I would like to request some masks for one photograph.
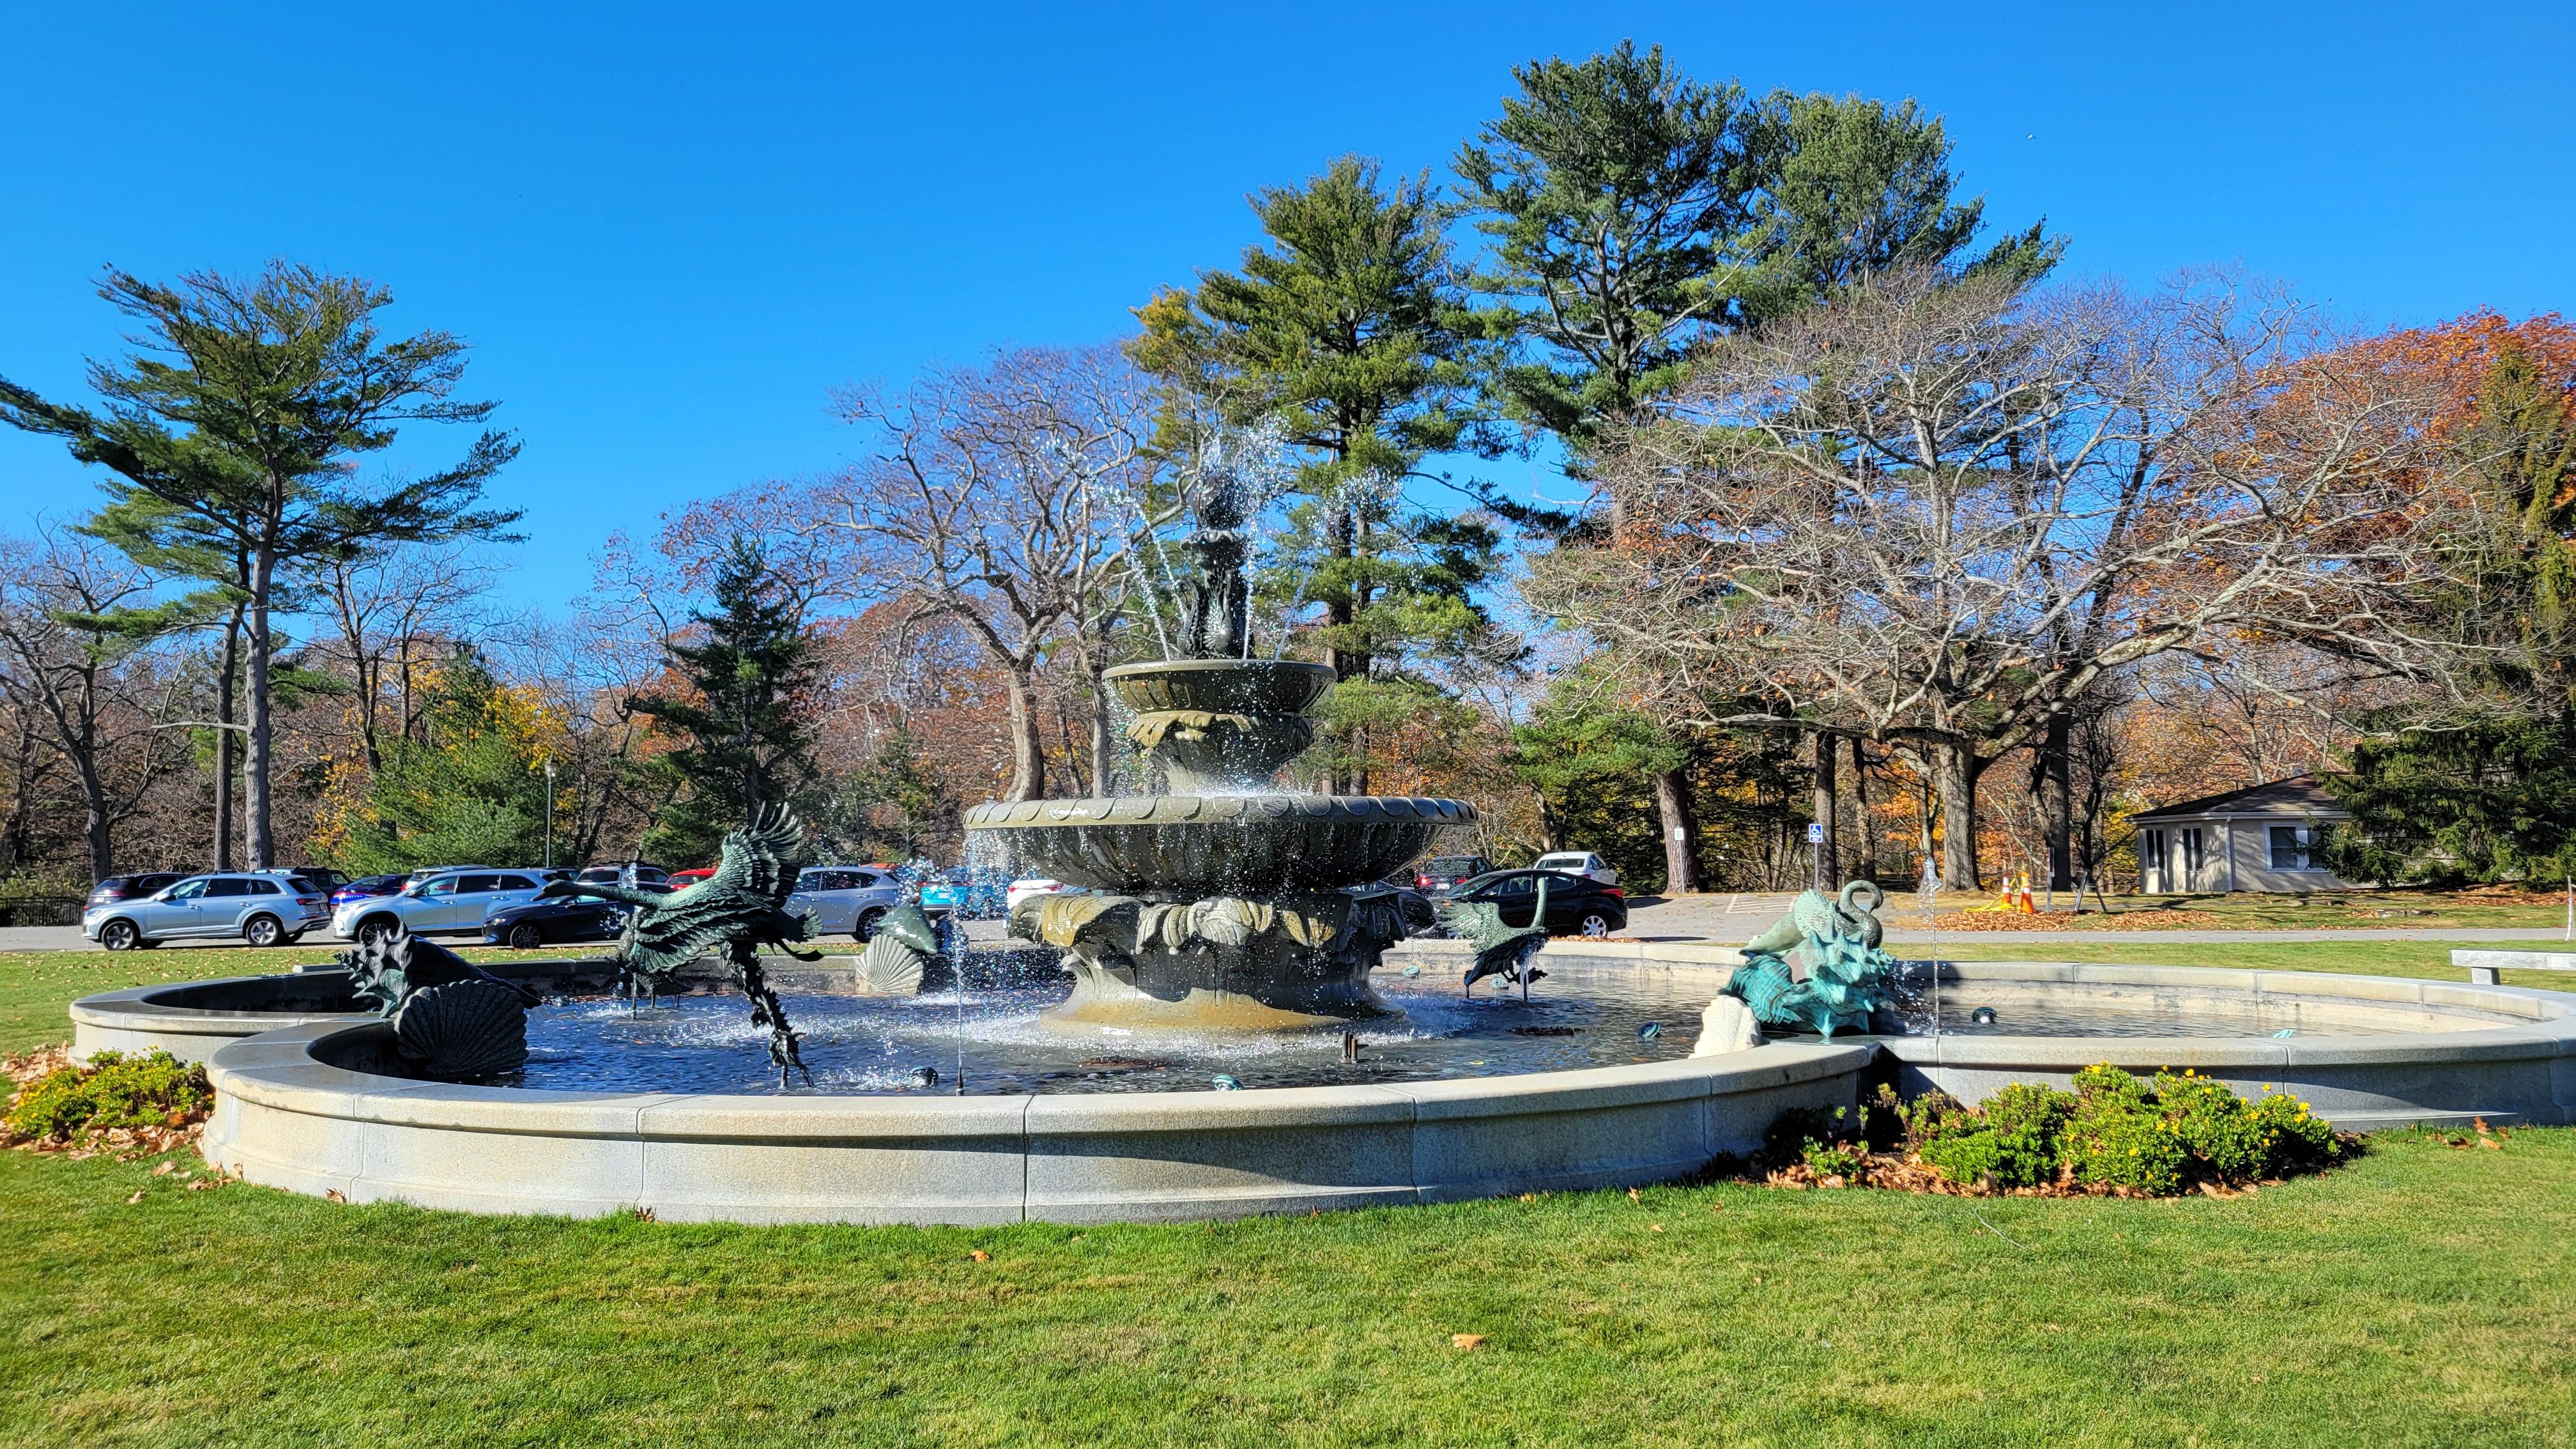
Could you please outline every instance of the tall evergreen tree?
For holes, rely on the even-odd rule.
[[[2036,225],[1975,256],[1967,252],[1982,223],[1982,201],[1956,202],[1942,125],[1911,105],[1779,92],[1752,103],[1741,84],[1694,82],[1655,49],[1626,43],[1577,63],[1554,57],[1515,69],[1519,91],[1455,158],[1468,205],[1491,244],[1491,261],[1469,284],[1496,301],[1483,322],[1508,344],[1484,378],[1489,409],[1556,443],[1567,476],[1584,481],[1604,432],[1683,379],[1694,348],[1892,267],[1933,266],[2038,276],[2062,249]],[[1696,830],[1685,764],[1656,779],[1670,889],[1697,890]],[[1606,516],[1489,496],[1487,505],[1540,536],[1584,546],[1618,535],[1624,520]]]
[[[65,440],[76,459],[110,469],[109,508],[159,512],[157,526],[183,533],[213,557],[247,559],[241,629],[247,658],[245,796],[250,864],[266,868],[277,860],[271,826],[273,668],[280,636],[271,625],[298,573],[313,561],[371,545],[498,536],[519,514],[479,508],[484,485],[518,450],[509,435],[486,430],[458,463],[401,481],[363,482],[356,463],[390,446],[404,421],[482,423],[496,404],[458,400],[465,345],[438,331],[384,343],[372,319],[392,295],[374,283],[277,261],[252,280],[191,272],[169,287],[110,269],[99,294],[142,325],[144,351],[88,369],[89,384],[107,402],[103,412],[53,402],[0,378],[0,421]]]
[[[2481,652],[2492,697],[2488,710],[2428,726],[2397,709],[2364,720],[2371,732],[2351,751],[2348,773],[2326,780],[2355,823],[2330,833],[2322,854],[2334,870],[2358,880],[2564,880],[2576,878],[2576,543],[2576,370],[2555,371],[2508,335],[2478,381],[2458,446],[2482,495],[2489,533],[2465,543],[2478,565],[2443,614]]]
[[[1456,299],[1445,231],[1448,215],[1425,176],[1384,185],[1377,161],[1345,156],[1302,185],[1267,188],[1251,201],[1269,244],[1246,248],[1241,272],[1204,271],[1195,293],[1167,292],[1138,312],[1147,329],[1131,355],[1179,388],[1207,392],[1221,413],[1235,421],[1272,420],[1305,455],[1278,567],[1257,584],[1273,605],[1323,611],[1311,638],[1345,683],[1327,709],[1333,788],[1365,792],[1369,735],[1423,696],[1410,667],[1424,656],[1472,650],[1490,631],[1471,591],[1487,577],[1499,539],[1479,520],[1441,517],[1406,505],[1404,487],[1428,454],[1456,447],[1467,424],[1473,320]]]
[[[691,743],[650,762],[682,787],[644,838],[643,850],[659,861],[696,866],[714,862],[725,833],[744,826],[765,803],[797,800],[814,782],[812,705],[818,665],[797,604],[774,576],[758,542],[737,537],[714,572],[711,610],[691,615],[701,634],[666,645],[671,670],[685,683],[685,691],[635,697],[630,706],[688,734]]]

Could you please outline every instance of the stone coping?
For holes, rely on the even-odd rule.
[[[2455,949],[2450,954],[2452,963],[2465,969],[2472,984],[2491,985],[2500,984],[2499,971],[2507,969],[2541,971],[2576,971],[2576,952],[2515,951],[2482,949]]]
[[[203,1145],[208,1160],[253,1180],[302,1192],[478,1211],[591,1214],[645,1208],[666,1219],[935,1223],[1169,1221],[1649,1183],[1695,1173],[1720,1153],[1749,1151],[1784,1110],[1854,1102],[1875,1052],[1868,1044],[1771,1044],[1726,1056],[1469,1080],[1187,1093],[855,1097],[566,1092],[422,1083],[334,1067],[326,1058],[370,1054],[389,1028],[371,1022],[308,1022],[226,1045],[208,1063],[219,1101]]]
[[[298,1006],[283,1014],[239,1009],[245,995],[333,973],[189,983],[85,998],[74,1019],[122,1032],[177,1021],[201,1032],[219,1099],[204,1146],[209,1160],[280,1188],[480,1211],[585,1213],[644,1207],[671,1219],[949,1223],[1187,1219],[1641,1183],[1688,1175],[1720,1153],[1748,1151],[1783,1110],[1855,1102],[1867,1083],[1892,1076],[1907,1093],[1938,1087],[1973,1102],[2011,1081],[2054,1081],[2104,1060],[2141,1072],[2189,1067],[2247,1094],[2292,1091],[2340,1126],[2363,1130],[2414,1122],[2576,1122],[2576,995],[2521,988],[2320,973],[2037,962],[1940,962],[1944,980],[2041,995],[2058,984],[2183,995],[2214,990],[2275,998],[2287,1009],[2478,1014],[2450,1029],[2366,1036],[2182,1038],[1959,1035],[1778,1041],[1723,1056],[1558,1072],[1406,1083],[1185,1093],[857,1097],[558,1092],[415,1082],[333,1066],[371,1058],[387,1024]],[[1733,949],[1698,943],[1556,943],[1550,953],[1586,961],[1706,973],[1713,990]],[[1445,958],[1442,942],[1406,950]]]

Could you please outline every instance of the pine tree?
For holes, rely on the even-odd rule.
[[[1603,435],[1680,381],[1700,343],[1826,296],[1874,271],[1916,266],[2036,277],[2052,266],[2062,247],[2036,224],[1974,257],[1966,253],[1982,222],[1981,201],[1953,202],[1948,143],[1936,118],[1862,98],[1776,93],[1750,104],[1742,85],[1694,82],[1653,49],[1627,43],[1577,63],[1552,58],[1515,69],[1519,90],[1454,163],[1493,258],[1468,284],[1496,301],[1483,326],[1507,343],[1483,376],[1489,410],[1557,443],[1568,478],[1585,481]],[[1655,782],[1671,890],[1698,890],[1695,817],[1687,771],[1675,766]],[[1544,539],[1589,546],[1618,536],[1622,518],[1487,495],[1486,506]]]
[[[2348,773],[2325,781],[2355,822],[2330,832],[2320,855],[2338,873],[2365,880],[2492,881],[2511,878],[2544,882],[2576,878],[2576,543],[2576,375],[2555,374],[2526,347],[2508,336],[2479,379],[2458,447],[2483,495],[2489,535],[2468,541],[2477,563],[2473,580],[2443,612],[2483,653],[2493,708],[2427,729],[2398,709],[2364,719],[2368,735],[2350,753]]]
[[[1275,565],[1255,585],[1269,605],[1292,613],[1319,608],[1323,619],[1307,636],[1343,683],[1325,708],[1326,747],[1315,756],[1338,789],[1366,792],[1371,734],[1382,735],[1426,698],[1421,663],[1484,648],[1492,628],[1472,592],[1489,575],[1500,539],[1481,519],[1442,517],[1409,505],[1403,491],[1427,454],[1456,447],[1470,420],[1466,407],[1475,322],[1453,295],[1444,210],[1425,177],[1382,185],[1376,161],[1345,156],[1302,185],[1267,188],[1251,202],[1270,245],[1246,248],[1241,272],[1205,271],[1195,293],[1165,292],[1137,313],[1147,329],[1130,354],[1179,390],[1202,393],[1233,422],[1273,421],[1305,456]]]
[[[382,343],[372,319],[392,295],[370,282],[276,261],[254,280],[195,272],[166,287],[111,269],[99,294],[143,325],[143,352],[89,369],[90,385],[108,401],[104,413],[52,402],[0,378],[0,421],[65,440],[76,459],[108,468],[109,509],[245,568],[239,576],[209,571],[207,580],[241,592],[246,660],[245,800],[251,865],[276,864],[270,821],[276,614],[286,611],[298,572],[317,560],[373,545],[502,535],[518,513],[480,509],[483,486],[518,450],[509,435],[486,430],[456,464],[381,484],[359,479],[356,461],[391,446],[403,421],[482,422],[496,405],[454,399],[464,369],[464,344],[437,331]]]
[[[700,633],[666,645],[670,668],[685,690],[632,698],[631,707],[689,735],[690,743],[646,765],[680,788],[643,840],[645,854],[675,866],[712,864],[726,832],[743,827],[765,803],[798,801],[814,784],[812,705],[818,666],[799,608],[777,584],[758,542],[737,537],[713,574],[712,610],[691,615]]]

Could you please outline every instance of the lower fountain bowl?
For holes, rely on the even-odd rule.
[[[1158,796],[986,804],[966,812],[965,827],[1005,846],[1021,869],[1072,885],[1163,900],[1334,888],[1381,880],[1419,855],[1443,826],[1473,823],[1477,812],[1465,802],[1441,798],[1246,794]]]

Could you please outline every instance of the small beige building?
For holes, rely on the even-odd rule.
[[[2349,818],[2311,773],[2154,809],[2130,818],[2136,829],[2142,893],[2287,892],[2351,889],[2353,885],[2325,869],[2312,855],[2322,826]]]

